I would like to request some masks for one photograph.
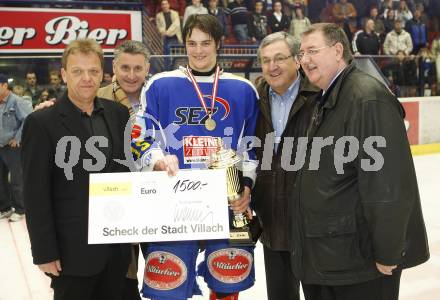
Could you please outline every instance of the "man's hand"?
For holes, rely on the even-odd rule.
[[[19,147],[19,143],[14,139],[11,139],[8,143],[8,145],[12,148],[14,148]]]
[[[60,260],[56,260],[48,263],[38,265],[39,268],[42,272],[54,275],[55,276],[59,276],[60,274],[58,273],[62,271]]]
[[[177,156],[173,155],[167,155],[162,159],[158,160],[155,164],[153,169],[156,171],[167,171],[169,176],[173,176],[176,175],[179,168],[178,160]]]
[[[230,204],[231,209],[233,210],[234,214],[244,213],[245,211],[249,218],[250,219],[252,219],[252,212],[249,206],[250,202],[250,195],[251,191],[249,187],[245,186],[243,193],[240,199],[232,202]]]
[[[380,264],[376,262],[376,266],[379,272],[385,275],[392,275],[392,271],[397,267],[397,265],[387,266]]]
[[[52,106],[55,104],[56,99],[54,98],[49,100],[48,100],[40,103],[34,107],[34,111],[35,111]]]

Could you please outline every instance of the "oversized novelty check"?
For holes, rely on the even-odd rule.
[[[176,176],[170,177],[164,172],[107,173],[90,175],[89,204],[89,231],[88,244],[169,241],[216,239],[229,239],[229,227],[225,169],[218,170],[180,170]]]

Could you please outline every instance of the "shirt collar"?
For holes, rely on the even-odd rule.
[[[92,113],[92,115],[97,114],[102,114],[104,110],[104,108],[101,102],[97,101],[96,97],[94,100],[94,105]],[[75,105],[69,100],[75,108],[80,114],[82,116],[88,116],[86,112],[83,111]]]
[[[286,91],[286,92],[281,95],[280,95],[274,91],[270,86],[269,91],[269,92],[272,97],[283,97],[292,95],[296,90],[298,90],[300,83],[300,77],[301,77],[299,72],[297,72],[297,76],[296,80],[292,83]]]
[[[345,67],[339,71],[338,72],[331,81],[327,88],[327,89],[323,90],[322,95],[323,97],[328,89],[329,90],[329,89],[335,81],[339,76],[345,69],[347,67]]]

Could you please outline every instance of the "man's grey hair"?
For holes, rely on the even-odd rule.
[[[122,53],[130,54],[133,55],[140,54],[144,56],[147,63],[148,62],[149,62],[150,55],[148,50],[145,45],[141,42],[132,40],[127,40],[122,43],[115,48],[114,53],[114,59],[117,60]]]
[[[259,60],[260,58],[261,60],[260,54],[261,56],[261,50],[265,47],[276,42],[280,41],[284,41],[287,45],[292,56],[294,57],[298,54],[300,47],[300,41],[296,38],[290,34],[285,32],[277,32],[269,35],[264,38],[261,42],[257,52]]]

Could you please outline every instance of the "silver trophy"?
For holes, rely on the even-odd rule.
[[[220,137],[219,140],[219,147],[217,151],[211,154],[208,164],[208,169],[226,169],[227,196],[229,204],[240,199],[244,188],[242,171],[236,166],[241,162],[241,158],[231,149],[224,149]],[[238,214],[234,214],[231,221],[232,225],[230,229],[230,243],[235,244],[253,244],[252,237],[248,225],[250,221],[246,214],[242,213]]]

